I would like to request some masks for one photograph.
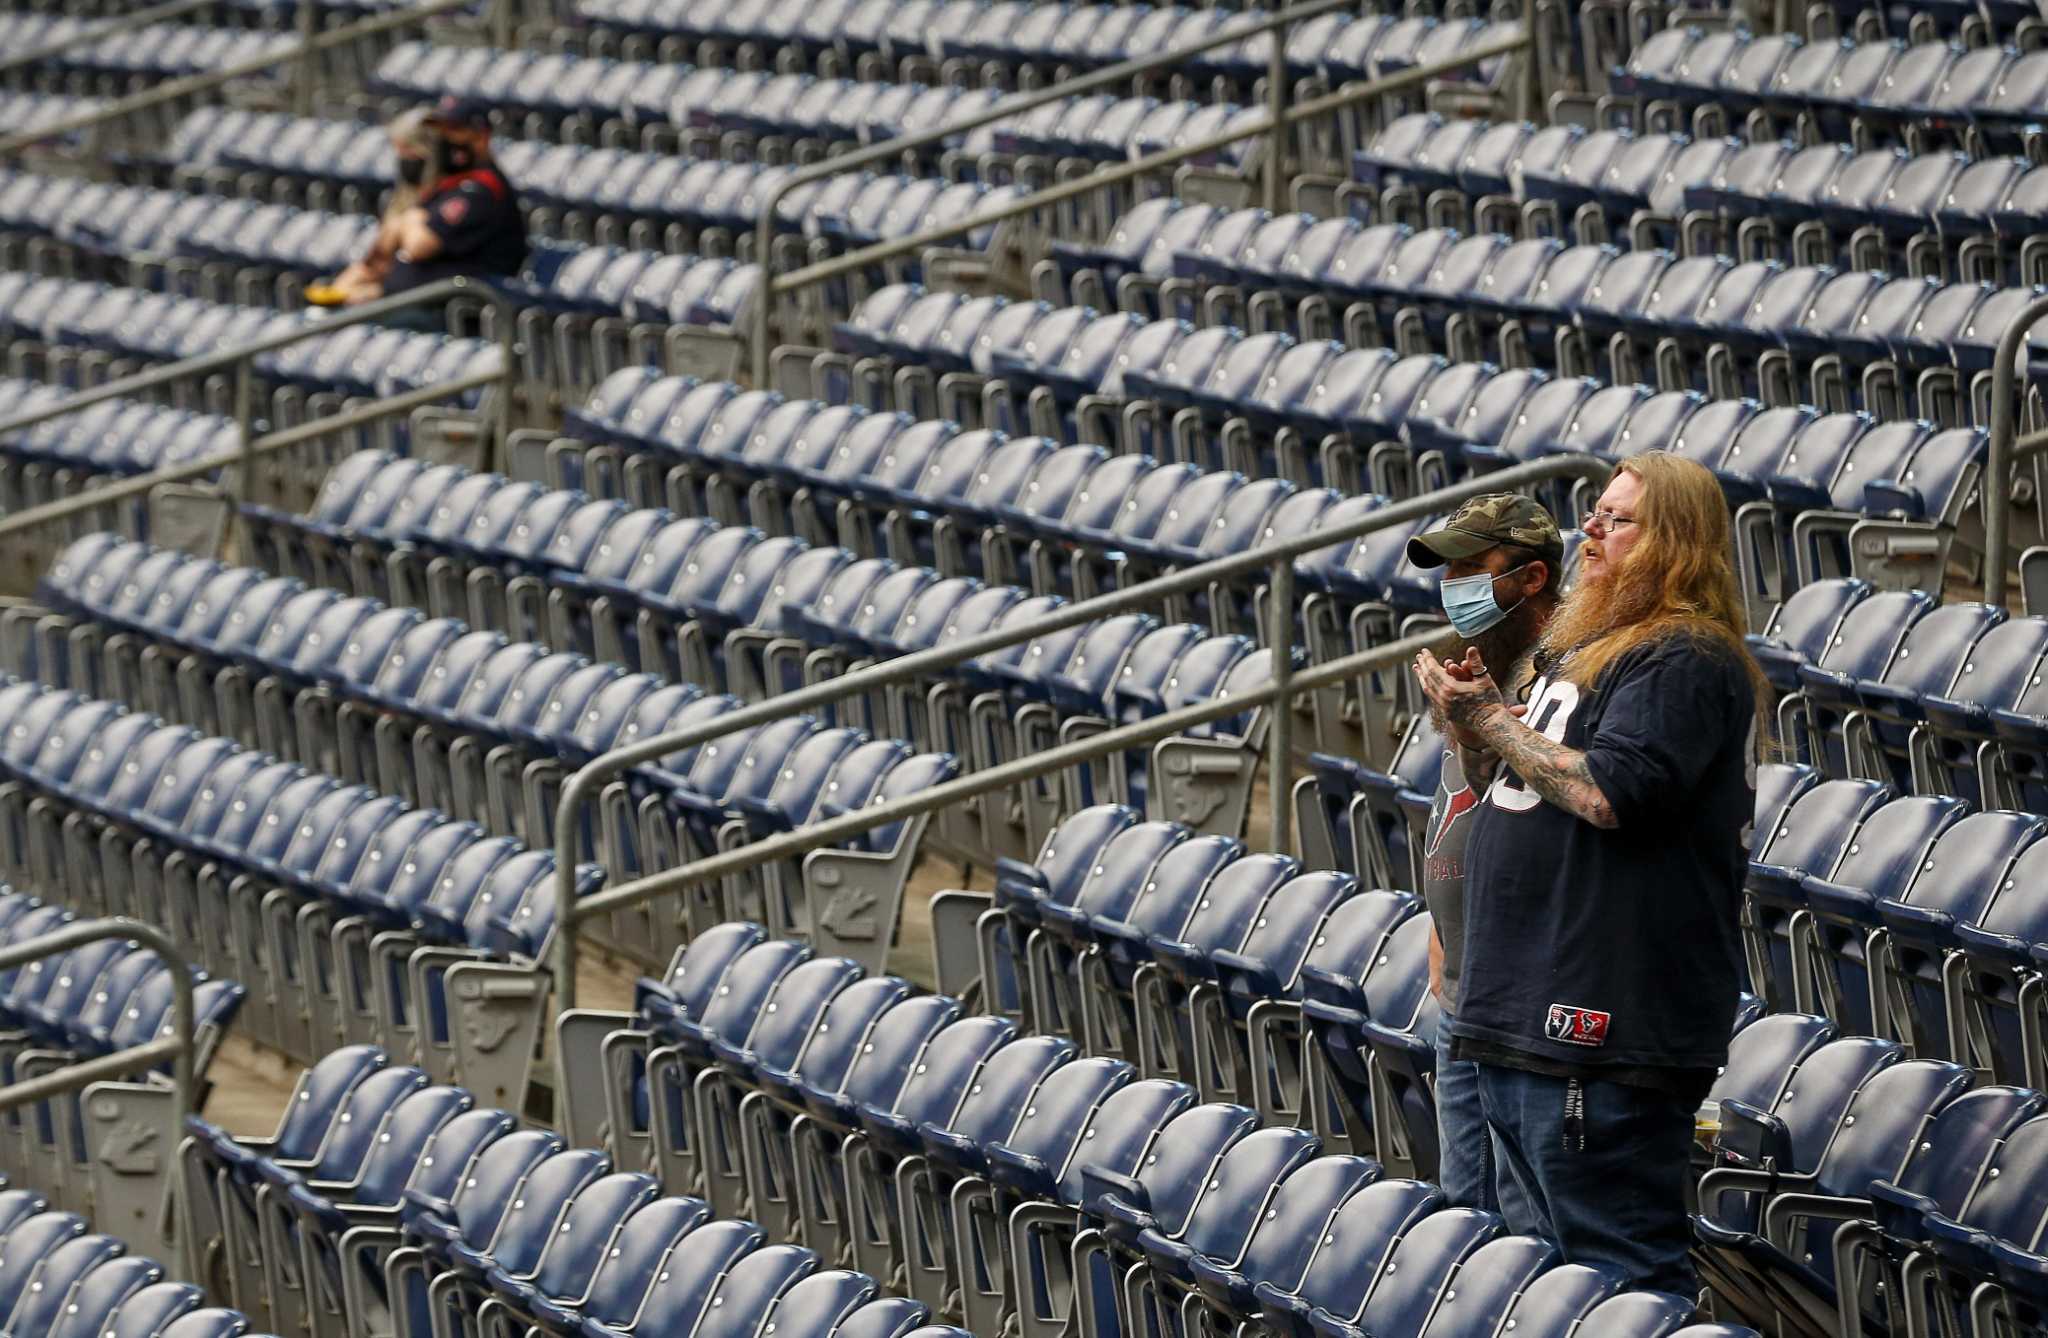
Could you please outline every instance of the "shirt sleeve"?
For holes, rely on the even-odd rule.
[[[471,254],[482,247],[497,223],[500,210],[498,202],[487,186],[478,181],[465,181],[455,189],[426,205],[427,225],[442,242],[441,257],[456,258]]]
[[[1614,811],[1620,828],[1662,819],[1696,789],[1712,762],[1731,742],[1746,738],[1754,717],[1746,679],[1732,657],[1717,648],[1690,640],[1661,649],[1618,674],[1586,753],[1589,772]]]

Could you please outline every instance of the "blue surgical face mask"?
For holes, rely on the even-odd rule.
[[[1498,624],[1521,603],[1504,609],[1498,603],[1493,592],[1493,584],[1500,577],[1483,573],[1474,576],[1445,580],[1440,583],[1440,597],[1445,613],[1458,633],[1469,638],[1485,632]],[[1499,575],[1508,576],[1523,568],[1517,567]]]

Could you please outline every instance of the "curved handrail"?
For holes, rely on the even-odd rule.
[[[2017,456],[2048,448],[2048,435],[2038,435],[2021,444],[2015,441],[2017,422],[2016,388],[2017,358],[2028,329],[2048,315],[2048,296],[2037,297],[2014,316],[2000,338],[1994,355],[1986,478],[1980,489],[1984,511],[1985,549],[1984,603],[2003,608],[2006,594],[2010,517],[2010,472]]]
[[[20,943],[0,947],[0,971],[109,938],[134,940],[156,954],[171,971],[173,991],[171,1034],[102,1056],[72,1064],[31,1079],[0,1086],[0,1112],[84,1088],[98,1082],[124,1078],[168,1060],[172,1063],[172,1084],[179,1120],[194,1112],[193,1064],[197,1042],[191,967],[162,929],[124,916],[77,921]]]

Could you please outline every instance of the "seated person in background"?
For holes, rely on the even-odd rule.
[[[514,190],[491,156],[491,134],[486,110],[482,103],[450,96],[430,108],[407,113],[392,123],[392,139],[398,162],[398,182],[369,252],[328,285],[308,289],[308,300],[320,305],[358,305],[456,275],[513,275],[522,267],[527,247],[524,215]]]

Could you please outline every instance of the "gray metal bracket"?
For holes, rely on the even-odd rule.
[[[617,1161],[621,1150],[607,1140],[611,1118],[607,1093],[610,1086],[605,1057],[605,1042],[615,1032],[631,1028],[635,1020],[629,1013],[577,1008],[563,1012],[555,1019],[554,1034],[558,1096],[556,1110],[556,1124],[571,1147],[609,1147]]]
[[[176,1091],[166,1084],[111,1082],[88,1086],[80,1100],[80,1114],[89,1153],[94,1228],[117,1235],[137,1253],[158,1258],[179,1277],[197,1276],[176,1232],[175,1196],[181,1181],[178,1148],[183,1129]]]
[[[497,1106],[517,1113],[523,1109],[549,993],[549,977],[531,966],[506,963],[466,961],[448,967],[444,989],[459,1081],[475,1094],[480,1104]]]

